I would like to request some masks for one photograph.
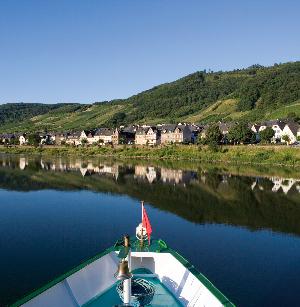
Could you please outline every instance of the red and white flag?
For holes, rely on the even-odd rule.
[[[144,207],[144,202],[142,202],[142,224],[145,229],[146,229],[149,245],[150,245],[150,241],[151,237],[152,229],[149,218],[147,214],[146,209]]]

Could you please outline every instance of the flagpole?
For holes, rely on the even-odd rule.
[[[142,219],[141,221],[143,225],[144,211],[144,202],[142,199],[141,203],[142,213]],[[144,244],[143,239],[143,232],[144,234],[143,230],[143,226],[142,224],[141,233],[140,246],[143,247],[143,242]]]
[[[144,207],[144,202],[142,199],[141,203],[142,207],[142,223],[143,221],[144,215],[143,217],[144,209],[143,211]]]

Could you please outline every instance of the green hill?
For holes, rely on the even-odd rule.
[[[254,121],[284,117],[290,112],[294,112],[300,116],[300,62],[294,62],[265,67],[256,64],[248,68],[224,72],[210,72],[202,71],[194,73],[173,82],[160,85],[124,100],[116,100],[91,104],[56,104],[52,105],[40,104],[8,104],[0,105],[0,132],[8,131],[57,130],[65,130],[89,128],[100,126],[113,126],[132,123],[152,123],[185,121],[206,123],[221,120],[227,121],[238,120]]]

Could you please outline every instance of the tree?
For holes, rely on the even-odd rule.
[[[34,134],[29,134],[28,137],[28,144],[34,146],[34,147],[38,147],[40,145],[40,141],[41,141],[40,137],[38,133],[32,133]]]
[[[285,135],[282,136],[282,139],[285,143],[286,141],[287,146],[290,142],[290,137],[289,136],[285,134]]]
[[[272,138],[273,138],[275,134],[274,130],[270,127],[267,127],[267,128],[263,130],[259,133],[261,141],[266,143],[270,143]]]
[[[88,140],[86,138],[82,138],[84,139],[81,139],[81,145],[84,146],[88,143]]]
[[[219,145],[221,141],[223,136],[221,132],[220,131],[219,126],[216,124],[212,124],[207,130],[206,135],[206,139],[208,146],[215,150],[217,146],[218,145]]]
[[[19,139],[17,137],[14,137],[10,138],[11,139],[7,142],[11,145],[18,145],[19,143]]]
[[[295,114],[297,113],[293,112],[289,112],[287,115],[287,119],[291,121],[298,122],[300,122],[300,117]]]
[[[120,125],[124,123],[126,115],[124,112],[118,112],[114,114],[109,121],[108,125],[115,127]]]
[[[253,138],[253,133],[246,123],[238,123],[230,129],[227,136],[229,141],[232,143],[236,144],[243,143],[250,143]]]

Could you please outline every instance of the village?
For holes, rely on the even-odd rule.
[[[33,134],[29,133],[4,133],[0,134],[0,144],[5,145],[56,145],[61,146],[65,145],[69,146],[110,145],[115,145],[122,144],[131,145],[152,146],[168,144],[196,144],[205,141],[207,137],[207,133],[212,125],[191,124],[185,123],[180,123],[176,124],[142,125],[137,125],[121,126],[117,128],[97,128],[89,130],[62,132],[42,132]],[[264,130],[268,128],[271,132],[271,137],[267,143],[280,144],[297,145],[300,138],[300,125],[296,121],[288,120],[278,120],[266,121],[259,124],[248,124],[248,128],[254,136],[254,140],[247,143],[259,143],[262,139],[261,135]],[[230,144],[231,140],[228,137],[230,131],[236,127],[237,123],[218,122],[215,126],[217,126],[222,137],[221,144]]]

